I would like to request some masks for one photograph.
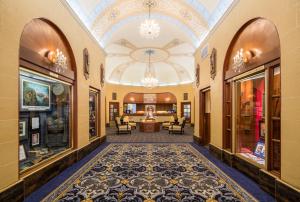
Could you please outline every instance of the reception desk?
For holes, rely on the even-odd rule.
[[[155,114],[154,117],[155,115],[156,122],[161,122],[159,123],[165,122],[170,120],[173,115],[174,117],[174,114]],[[145,118],[146,116],[143,114],[139,115],[141,114],[125,114],[125,116],[129,116],[130,121],[138,122],[142,122]]]
[[[143,121],[141,122],[140,123],[140,132],[144,132],[149,133],[159,132],[160,130],[160,123],[155,121]]]

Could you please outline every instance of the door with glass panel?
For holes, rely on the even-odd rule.
[[[119,102],[109,102],[109,120],[110,124],[114,124],[115,122],[115,118],[119,116]]]
[[[266,122],[265,118],[266,106],[266,98],[265,87],[266,85],[265,72],[244,78],[235,82],[236,100],[236,152],[240,155],[249,159],[257,164],[261,166],[265,166],[265,150]]]
[[[191,122],[191,102],[182,102],[181,105],[181,117],[185,117],[186,122]]]

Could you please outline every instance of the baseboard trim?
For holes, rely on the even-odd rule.
[[[24,201],[25,198],[52,179],[58,175],[64,170],[82,159],[93,151],[99,146],[106,141],[106,136],[103,136],[94,140],[87,145],[82,148],[75,150],[71,152],[67,155],[60,159],[32,174],[27,176],[19,181],[15,184],[0,192],[0,201]]]

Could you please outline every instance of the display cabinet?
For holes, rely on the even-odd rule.
[[[20,172],[24,171],[31,167],[64,151],[71,147],[70,124],[72,92],[72,86],[67,83],[20,68],[20,86],[19,127],[19,150]]]
[[[95,89],[90,89],[89,94],[89,138],[92,139],[98,136],[99,136],[98,127],[99,123],[99,91]]]
[[[236,127],[237,133],[236,137],[237,139],[237,143],[236,148],[238,153],[245,157],[254,161],[258,164],[265,165],[265,103],[265,73],[263,73],[248,77],[242,80],[236,81],[236,108],[237,120]]]

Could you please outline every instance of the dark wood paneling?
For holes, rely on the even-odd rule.
[[[12,202],[20,202],[24,201],[24,183],[23,181],[19,181],[19,182],[15,184],[9,188],[5,190],[6,191],[0,193],[0,201],[7,202],[11,201]]]
[[[77,151],[77,159],[78,161],[82,159],[87,155],[97,148],[101,143],[101,139],[99,138],[96,139],[89,144],[82,148]]]
[[[300,192],[292,188],[277,180],[276,179],[275,197],[277,202],[299,202],[300,200]]]
[[[177,101],[176,96],[169,92],[164,92],[166,93],[150,93],[152,94],[156,94],[156,103],[165,103],[169,104],[176,103]],[[123,102],[126,103],[144,103],[144,93],[137,93],[131,92],[133,93],[128,93],[124,98]]]
[[[25,197],[29,195],[40,187],[45,184],[53,178],[57,176],[59,174],[64,170],[76,162],[77,158],[77,153],[78,152],[74,151],[73,152],[62,158],[39,170],[36,172],[24,178],[25,193]]]
[[[270,21],[266,19],[260,18],[256,18],[246,23],[236,34],[231,42],[227,52],[226,57],[224,64],[224,75],[225,79],[227,79],[245,72],[274,60],[280,57],[280,42],[278,33],[276,28],[274,24]],[[256,55],[252,58],[246,63],[244,68],[237,72],[233,72],[233,59],[236,54],[241,48],[245,51],[253,51]]]
[[[267,173],[262,171],[261,169],[259,172],[259,183],[261,188],[267,192],[274,196],[275,192],[275,182],[276,178],[273,176]]]
[[[223,150],[222,151],[222,161],[228,165],[232,167],[233,163],[234,155],[230,153]]]
[[[233,167],[244,173],[248,176],[255,180],[257,182],[259,182],[259,170],[261,169],[252,164],[236,156],[234,156],[233,161]]]
[[[217,147],[213,146],[215,145],[209,144],[209,152],[214,156],[220,160],[221,160],[222,156],[222,150]]]
[[[25,52],[20,50],[20,58],[21,58],[36,64],[41,64],[46,66],[50,66],[45,64],[46,60],[45,56],[48,51],[55,51],[59,48],[67,58],[68,70],[75,71],[76,67],[75,60],[72,49],[62,31],[55,25],[51,22],[45,19],[34,19],[24,27],[20,42],[20,47],[30,50],[36,54],[34,55],[29,54],[29,55]],[[38,53],[39,57],[35,57]]]

